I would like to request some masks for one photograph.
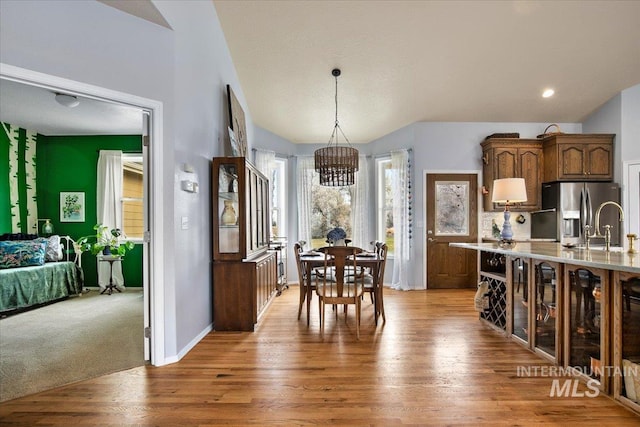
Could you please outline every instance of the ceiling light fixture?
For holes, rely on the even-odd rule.
[[[61,105],[71,108],[78,106],[80,102],[77,98],[77,97],[71,95],[59,93],[55,93],[55,100]]]
[[[545,89],[542,94],[543,99],[544,98],[548,98],[554,95],[555,91],[553,89],[549,88],[550,89]]]
[[[320,185],[337,187],[353,185],[355,181],[355,173],[359,167],[359,154],[357,149],[353,148],[341,128],[338,121],[338,98],[337,94],[338,84],[337,79],[341,74],[341,69],[333,69],[332,74],[335,78],[335,104],[336,108],[335,117],[335,123],[333,131],[326,147],[320,148],[314,152],[314,156],[315,170],[319,173],[320,179]],[[338,130],[349,146],[338,146]]]

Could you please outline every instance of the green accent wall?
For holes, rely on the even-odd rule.
[[[37,154],[37,174],[38,218],[51,218],[56,234],[71,236],[75,240],[83,236],[96,234],[93,228],[97,221],[96,205],[97,171],[97,163],[100,150],[121,150],[125,152],[142,152],[142,137],[138,135],[127,135],[125,136],[43,136],[38,139]],[[85,222],[81,223],[60,222],[60,192],[85,192]],[[142,287],[142,244],[137,244],[135,248],[126,255],[122,264],[126,287]],[[97,278],[96,257],[90,253],[84,253],[82,261],[86,286],[90,287],[97,286]]]

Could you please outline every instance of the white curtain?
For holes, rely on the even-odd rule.
[[[312,201],[312,194],[311,190],[313,175],[315,171],[314,164],[314,158],[311,156],[299,156],[297,159],[297,184],[298,206],[298,240],[305,240],[307,249],[311,247],[311,223]]]
[[[121,203],[121,199],[123,183],[122,162],[122,152],[115,150],[101,150],[99,156],[97,167],[97,222],[107,227],[107,233],[114,228],[123,229]],[[100,288],[103,289],[109,284],[110,274],[110,269],[109,262],[101,261],[102,255],[97,255],[98,271],[98,282]],[[121,262],[114,262],[112,272],[114,283],[119,289],[124,289],[124,278],[122,272]]]
[[[391,287],[400,290],[408,290],[413,288],[408,282],[408,270],[410,259],[410,192],[409,184],[410,180],[409,157],[409,152],[405,149],[390,152],[391,153],[392,186],[394,237],[393,271]]]
[[[358,247],[365,249],[369,248],[371,240],[369,214],[371,210],[370,202],[372,199],[369,193],[369,170],[366,156],[360,154],[359,159],[359,169],[355,177],[355,184],[350,188],[351,202],[352,245]]]
[[[267,177],[270,181],[270,185],[272,185],[272,178],[273,170],[275,167],[275,152],[269,150],[255,149],[254,156],[255,167]]]

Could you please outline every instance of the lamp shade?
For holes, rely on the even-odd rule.
[[[493,182],[492,202],[497,203],[509,203],[523,202],[527,201],[527,195],[525,181],[523,178],[505,178],[503,179],[498,179]]]

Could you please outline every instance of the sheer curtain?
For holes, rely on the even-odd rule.
[[[97,222],[107,227],[107,233],[114,228],[123,229],[121,203],[121,199],[123,183],[122,162],[122,152],[115,150],[100,150],[97,168]],[[98,282],[100,288],[103,289],[109,284],[110,272],[113,276],[114,284],[120,289],[124,289],[124,278],[122,272],[121,262],[114,262],[111,273],[109,263],[100,261],[102,255],[97,255],[98,269]]]
[[[267,177],[270,181],[270,185],[272,185],[272,174],[274,167],[275,156],[275,152],[269,150],[255,149],[254,155],[255,167]]]
[[[409,185],[410,181],[409,158],[409,152],[405,149],[391,151],[392,188],[394,232],[394,256],[392,282],[391,287],[400,290],[408,290],[413,288],[408,282],[408,270],[410,259],[410,194]]]
[[[311,244],[311,223],[312,201],[312,194],[311,190],[313,175],[315,170],[314,159],[312,156],[297,156],[297,183],[298,205],[298,240],[303,240],[307,242],[305,247],[309,248]]]
[[[360,248],[367,249],[370,245],[371,238],[370,233],[370,228],[369,213],[371,209],[369,202],[371,199],[369,192],[369,170],[366,156],[360,154],[359,159],[359,169],[355,177],[355,184],[350,188],[351,202],[352,245]]]

